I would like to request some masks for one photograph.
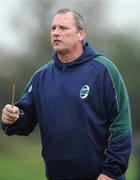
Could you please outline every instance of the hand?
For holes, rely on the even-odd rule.
[[[103,174],[100,174],[97,179],[98,180],[115,180]]]
[[[19,117],[20,113],[20,111],[18,107],[14,106],[12,108],[12,105],[8,104],[3,108],[2,112],[2,116],[1,119],[4,124],[10,125],[16,122]]]

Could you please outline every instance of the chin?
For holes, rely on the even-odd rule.
[[[62,53],[66,51],[62,48],[60,47],[53,47],[53,49],[58,53]]]

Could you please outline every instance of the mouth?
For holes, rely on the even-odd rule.
[[[62,42],[63,41],[61,41],[57,39],[55,39],[54,41],[53,39],[53,44],[58,44]]]

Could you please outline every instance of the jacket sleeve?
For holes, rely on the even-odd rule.
[[[125,85],[124,84],[123,80],[118,70],[113,63],[108,60],[104,59],[102,59],[102,63],[106,66],[106,70],[104,76],[104,105],[106,112],[107,119],[109,120],[109,131],[108,146],[105,152],[106,156],[106,159],[103,164],[102,173],[111,177],[115,179],[115,178],[120,176],[124,174],[127,168],[130,154],[131,150],[131,137],[132,133],[131,122],[131,117],[130,112],[129,101]]]
[[[13,124],[11,125],[6,125],[3,123],[2,122],[2,127],[6,134],[9,135],[27,135],[32,132],[35,127],[37,123],[37,119],[35,107],[34,102],[32,90],[32,79],[27,85],[25,89],[21,98],[15,104],[15,106],[19,107],[20,111],[21,111],[19,119]]]

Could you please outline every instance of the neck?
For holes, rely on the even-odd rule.
[[[83,47],[80,47],[79,49],[72,52],[58,53],[58,57],[60,61],[64,63],[68,63],[73,61],[77,59],[79,56],[80,58],[80,56],[83,52]]]

